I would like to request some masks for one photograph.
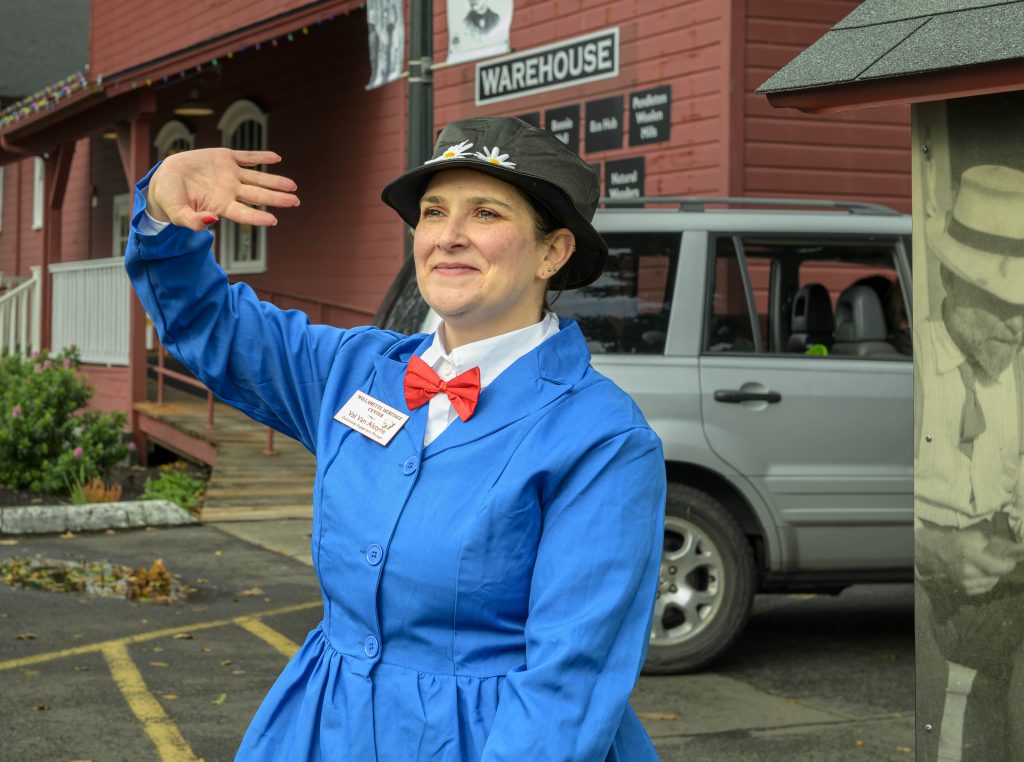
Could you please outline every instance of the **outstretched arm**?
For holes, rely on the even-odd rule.
[[[211,253],[212,238],[204,220],[229,219],[243,224],[274,225],[274,215],[251,207],[247,203],[294,207],[298,202],[293,181],[253,170],[248,167],[281,160],[273,153],[210,149],[179,153],[167,158],[138,184],[125,265],[135,291],[153,321],[163,345],[219,397],[259,421],[287,434],[314,451],[324,389],[339,350],[348,348],[346,368],[359,378],[370,370],[372,353],[383,351],[397,337],[393,334],[365,329],[341,330],[330,326],[311,325],[303,312],[285,311],[260,300],[246,283],[231,284]],[[140,227],[145,215],[174,223],[149,236]]]

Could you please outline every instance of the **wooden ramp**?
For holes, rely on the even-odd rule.
[[[140,413],[140,428],[150,439],[186,457],[209,464],[212,468],[201,517],[204,522],[247,521],[289,518],[312,518],[312,492],[316,466],[314,456],[294,440],[275,432],[273,440],[274,454],[267,455],[268,428],[223,403],[214,402],[214,427],[207,428],[207,405],[206,400],[167,386],[163,405],[152,402],[136,403],[135,410]]]

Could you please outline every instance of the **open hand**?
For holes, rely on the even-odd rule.
[[[150,179],[147,194],[147,210],[154,219],[169,222],[198,231],[221,218],[256,226],[272,226],[277,224],[276,216],[254,206],[266,206],[284,208],[299,206],[299,199],[294,193],[297,187],[291,179],[249,168],[267,164],[276,164],[282,160],[278,154],[268,151],[241,151],[224,148],[212,148],[180,152],[167,157]]]

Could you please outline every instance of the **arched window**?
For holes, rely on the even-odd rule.
[[[220,262],[225,271],[236,273],[257,273],[266,271],[266,228],[240,224],[225,220],[220,223],[219,248]],[[218,124],[222,138],[222,145],[237,150],[267,150],[267,115],[255,104],[248,100],[239,100],[232,104],[225,112]]]
[[[178,120],[171,120],[164,125],[157,134],[154,143],[158,160],[182,151],[191,150],[194,146],[194,134],[185,123]]]

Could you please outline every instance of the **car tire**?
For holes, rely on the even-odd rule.
[[[734,642],[747,622],[756,586],[756,570],[751,546],[738,523],[722,503],[707,493],[685,485],[669,483],[662,560],[650,642],[644,672],[648,674],[678,674],[700,670],[719,658]]]

